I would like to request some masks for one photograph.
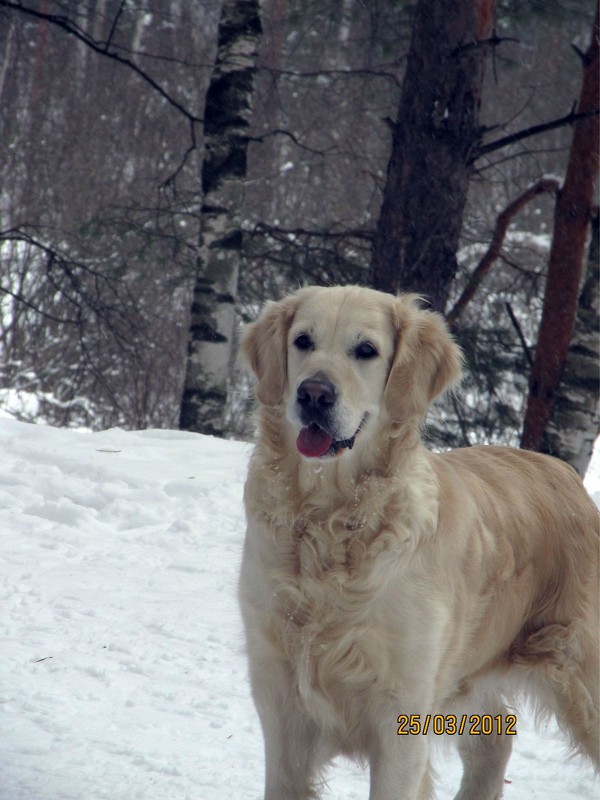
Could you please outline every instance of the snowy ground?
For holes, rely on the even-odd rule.
[[[0,678],[0,800],[257,800],[261,797],[262,743],[258,722],[249,694],[235,591],[244,528],[241,495],[250,446],[168,431],[78,433],[0,419],[0,595],[2,604]],[[528,718],[519,716],[514,753],[507,770],[506,800],[584,800],[599,796],[591,768],[578,762],[565,763],[563,742],[552,724],[535,733]],[[340,800],[367,800],[369,783],[364,771],[343,762],[333,769],[325,798]],[[437,760],[439,800],[451,798],[460,780],[460,767],[454,753],[441,751]]]

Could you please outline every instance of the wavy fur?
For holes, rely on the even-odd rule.
[[[540,709],[556,714],[574,749],[598,763],[598,513],[574,471],[553,458],[507,448],[475,447],[438,455],[428,452],[420,442],[419,425],[431,402],[460,378],[461,357],[440,316],[419,309],[415,297],[394,297],[358,287],[306,288],[266,308],[261,318],[246,330],[241,351],[257,378],[258,439],[244,492],[248,523],[240,583],[240,601],[245,624],[252,690],[264,732],[266,757],[266,800],[304,800],[317,796],[323,768],[339,752],[371,763],[371,800],[425,800],[433,795],[427,736],[396,736],[398,714],[444,714],[465,709],[477,714],[506,715],[506,702],[521,692],[533,696]],[[294,446],[300,425],[294,403],[299,381],[314,374],[325,375],[336,388],[336,425],[363,418],[353,449],[329,458],[307,459]],[[497,800],[501,795],[511,741],[508,736],[455,737],[466,768],[457,800]],[[352,356],[354,345],[366,336],[377,345],[379,357],[365,364]],[[312,349],[299,353],[292,341],[299,331],[311,337]]]

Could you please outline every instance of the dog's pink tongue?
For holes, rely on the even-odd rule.
[[[315,423],[309,426],[302,429],[297,438],[296,444],[297,448],[304,456],[311,457],[318,457],[324,455],[329,449],[334,439]]]

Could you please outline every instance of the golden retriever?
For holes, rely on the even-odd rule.
[[[495,800],[502,795],[505,769],[517,723],[505,700],[525,691],[542,711],[553,712],[576,750],[598,763],[598,632],[598,514],[574,470],[554,458],[510,448],[478,446],[436,455],[426,450],[420,439],[420,424],[431,402],[461,378],[461,355],[440,316],[420,309],[414,297],[389,295],[356,286],[324,288],[306,287],[278,302],[268,302],[259,320],[246,328],[241,351],[257,379],[259,439],[249,467],[245,498],[248,523],[239,588],[253,695],[263,728],[266,757],[266,800],[300,800],[317,797],[323,768],[339,753],[370,764],[370,800],[421,800],[433,796],[428,752],[431,733],[448,732],[457,743],[465,768],[457,800]]]

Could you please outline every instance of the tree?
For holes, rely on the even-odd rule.
[[[202,227],[192,307],[186,375],[180,417],[180,428],[222,436],[235,319],[234,315],[242,246],[241,217],[253,80],[256,67],[258,43],[261,31],[258,0],[224,0],[219,25],[217,58],[206,97],[204,117],[204,156],[202,168]]]
[[[4,56],[1,79],[0,196],[0,403],[18,394],[29,401],[35,417],[50,423],[106,427],[177,426],[184,371],[187,325],[200,215],[197,154],[193,147],[199,119],[192,110],[202,107],[209,71],[201,62],[216,50],[217,0],[192,5],[175,0],[161,10],[150,11],[146,3],[136,0],[92,0],[84,4],[1,1],[0,50]]]
[[[416,7],[412,37],[397,117],[393,132],[392,149],[380,213],[374,240],[369,282],[373,287],[386,291],[415,291],[425,295],[435,309],[443,312],[457,267],[456,254],[472,169],[471,158],[473,148],[481,136],[479,117],[485,56],[490,46],[497,43],[497,38],[490,39],[493,27],[495,0],[485,0],[475,3],[471,0],[420,0]]]
[[[175,0],[159,12],[142,0],[95,0],[67,7],[61,0],[0,0],[0,13],[11,24],[0,26],[0,52],[10,55],[1,68],[2,111],[0,145],[0,201],[4,246],[0,242],[0,352],[11,355],[0,379],[1,386],[27,385],[53,409],[43,417],[57,424],[176,426],[185,370],[186,329],[195,276],[208,277],[206,260],[229,248],[211,247],[198,258],[198,229],[219,240],[197,186],[204,151],[202,110],[215,61],[221,0],[190,4]],[[221,184],[223,195],[232,192],[233,238],[221,237],[223,245],[242,240],[243,253],[232,251],[233,267],[245,257],[236,299],[241,317],[250,319],[265,296],[278,296],[301,283],[368,282],[372,248],[391,159],[390,117],[398,115],[416,4],[385,0],[332,2],[328,0],[263,0],[261,49],[252,91],[252,121],[239,135],[248,144],[244,187]],[[470,356],[464,408],[459,399],[437,419],[436,441],[449,445],[480,441],[516,443],[539,316],[551,211],[549,192],[528,194],[530,187],[551,186],[546,177],[562,172],[569,125],[581,119],[575,112],[564,113],[581,87],[566,57],[570,41],[582,42],[590,22],[588,0],[524,4],[518,0],[502,0],[490,35],[458,42],[440,67],[439,98],[452,97],[447,109],[433,105],[436,127],[423,146],[450,151],[469,187],[454,258],[440,261],[446,273],[449,309],[478,282],[477,292],[456,320],[456,334]],[[201,338],[211,327],[226,342],[199,342],[210,368],[211,350],[229,353],[231,337],[202,291],[192,329]],[[449,236],[455,236],[462,197],[440,199],[439,208],[454,204],[452,225],[439,214]],[[495,57],[482,85],[471,58],[486,51]],[[438,170],[418,187],[425,205],[428,190],[446,186]],[[205,430],[224,431],[218,410],[206,404],[217,421]],[[430,42],[423,38],[423,61],[435,61]],[[210,395],[220,406],[225,398],[222,380],[215,394]],[[228,300],[235,292],[217,287],[212,294]],[[443,20],[449,28],[461,21],[456,14]],[[492,4],[472,3],[483,16]]]
[[[580,114],[597,112],[595,116],[578,123],[574,130],[567,169],[563,186],[559,193],[555,211],[554,232],[548,266],[542,316],[530,379],[530,388],[521,441],[522,448],[541,449],[545,429],[551,417],[557,390],[564,370],[575,321],[583,267],[585,243],[592,215],[593,193],[599,165],[599,128],[597,115],[599,95],[599,45],[598,4],[590,44],[586,53],[581,55],[584,71],[578,110]]]
[[[545,429],[540,448],[544,452],[554,455],[570,463],[583,478],[587,470],[599,428],[599,408],[600,378],[598,366],[600,361],[600,268],[599,217],[597,211],[592,221],[592,235],[582,289],[579,298],[574,330],[561,379],[555,394],[552,414]]]

